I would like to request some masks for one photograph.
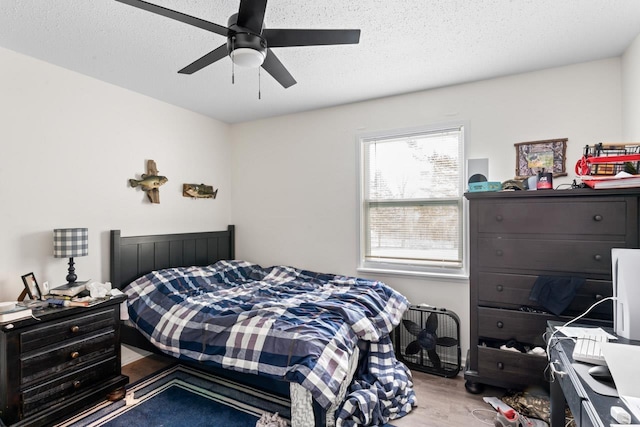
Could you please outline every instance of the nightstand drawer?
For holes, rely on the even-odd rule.
[[[624,236],[627,232],[627,200],[623,199],[597,201],[590,200],[567,199],[562,201],[562,209],[558,209],[557,201],[553,200],[538,201],[534,203],[525,200],[511,201],[493,201],[480,203],[478,207],[478,224],[480,233],[539,234],[612,235],[619,235]]]
[[[69,369],[75,369],[76,366],[107,358],[116,355],[115,340],[115,332],[112,328],[79,339],[66,341],[59,345],[46,347],[33,352],[23,354],[21,358],[21,384],[25,385],[35,380],[45,379],[49,376],[58,377]]]
[[[73,395],[82,393],[93,385],[105,379],[119,374],[120,370],[119,361],[117,357],[112,357],[98,364],[93,364],[77,370],[30,388],[25,389],[21,394],[23,417],[27,417],[37,412],[64,402],[73,398]]]
[[[20,334],[20,340],[22,353],[59,343],[65,340],[74,338],[110,327],[114,329],[116,324],[119,320],[115,308],[111,307],[101,311],[88,313],[81,316],[77,316],[72,319],[59,322],[51,323],[39,327],[35,327]]]

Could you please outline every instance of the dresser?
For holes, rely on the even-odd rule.
[[[469,392],[481,392],[483,384],[508,388],[521,389],[531,385],[549,386],[543,375],[548,362],[545,356],[501,349],[506,343],[515,342],[527,348],[545,347],[544,333],[548,321],[566,321],[580,314],[597,301],[612,295],[611,272],[611,248],[637,248],[639,241],[638,213],[639,209],[640,189],[616,190],[569,189],[558,190],[468,193],[464,195],[469,201],[470,295],[470,348],[466,358],[465,373],[466,387]],[[558,317],[528,298],[539,275],[554,278],[582,278],[587,280],[578,290],[570,305]],[[607,301],[595,307],[582,322],[592,321],[607,325],[612,323],[612,303]]]
[[[120,303],[126,299],[122,295],[89,307],[51,308],[34,312],[34,317],[0,324],[0,406],[2,422],[8,425],[42,426],[47,425],[80,409],[104,399],[112,392],[123,389],[129,378],[121,374],[120,331]]]

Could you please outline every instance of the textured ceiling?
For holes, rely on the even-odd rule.
[[[634,0],[336,0],[315,1],[269,0],[265,16],[265,27],[272,28],[361,28],[360,44],[351,45],[277,48],[273,50],[299,83],[285,90],[265,72],[260,73],[261,99],[258,99],[258,71],[235,67],[235,85],[231,81],[232,66],[229,58],[225,58],[192,75],[183,75],[176,72],[226,41],[222,36],[111,0],[0,0],[0,46],[152,97],[230,123],[245,121],[518,73],[621,55],[640,32],[640,1]],[[240,0],[147,0],[153,3],[226,26],[229,16],[237,12]]]

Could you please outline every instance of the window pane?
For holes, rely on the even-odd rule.
[[[460,266],[462,259],[461,250],[460,209],[457,201],[450,204],[425,204],[414,206],[387,204],[371,204],[367,210],[368,234],[369,245],[365,255],[367,259],[375,258],[386,261],[407,262],[414,260],[425,262],[430,261],[453,266]]]
[[[367,181],[365,198],[369,200],[388,200],[436,198],[441,197],[459,197],[461,193],[459,171],[461,144],[461,130],[456,130],[407,136],[400,138],[389,138],[367,142],[365,149],[365,157],[367,166]]]

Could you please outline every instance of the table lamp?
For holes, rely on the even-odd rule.
[[[69,263],[68,274],[66,278],[68,283],[74,283],[77,279],[74,266],[74,257],[84,256],[88,255],[88,228],[67,228],[65,229],[54,229],[54,257],[59,258],[69,258]]]

